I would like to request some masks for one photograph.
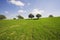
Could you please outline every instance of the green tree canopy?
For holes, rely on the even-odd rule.
[[[32,19],[33,17],[34,19],[34,15],[33,14],[29,14],[28,17]]]
[[[6,19],[6,16],[4,15],[0,15],[0,20],[5,19]]]
[[[53,17],[53,15],[49,15],[49,17]]]
[[[36,16],[39,20],[39,17],[41,17],[41,14],[37,14]]]
[[[17,19],[23,19],[25,18],[20,15],[16,16],[19,18]]]
[[[13,18],[13,20],[16,20],[16,18]]]

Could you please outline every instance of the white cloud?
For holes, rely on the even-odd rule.
[[[31,13],[34,14],[40,14],[44,13],[44,10],[34,9],[33,9]]]
[[[14,0],[9,0],[9,2],[17,6],[24,6],[25,4],[23,2]]]
[[[5,11],[6,14],[8,14],[8,11]]]
[[[26,13],[26,11],[24,10],[18,10],[18,13]]]

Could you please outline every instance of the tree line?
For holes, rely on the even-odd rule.
[[[0,15],[0,20],[1,20],[8,18],[4,15]],[[32,13],[28,15],[28,18],[33,19],[34,17],[34,15]],[[38,19],[43,16],[40,14],[36,14],[37,19]],[[24,17],[20,15],[16,16],[19,18],[17,19],[24,19]],[[53,17],[53,15],[49,15],[49,17]],[[12,18],[15,20],[17,18]]]

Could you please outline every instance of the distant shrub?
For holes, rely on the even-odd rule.
[[[16,18],[13,18],[13,20],[16,20]]]
[[[23,19],[25,18],[20,15],[16,16],[19,18],[17,19]]]
[[[53,17],[53,15],[49,15],[49,17]]]

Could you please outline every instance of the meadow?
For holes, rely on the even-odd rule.
[[[20,20],[0,20],[0,40],[60,40],[60,17],[54,17],[50,18],[41,18],[38,20],[30,20],[26,19]]]

